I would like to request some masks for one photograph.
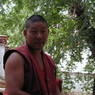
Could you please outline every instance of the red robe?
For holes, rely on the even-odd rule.
[[[19,47],[13,50],[8,51],[5,55],[4,58],[4,63],[6,63],[6,61],[9,55],[13,52],[17,52],[25,59],[24,70],[24,84],[22,90],[31,94],[32,95],[58,95],[57,90],[56,78],[55,73],[55,68],[56,70],[53,60],[52,61],[51,57],[46,54],[42,52],[43,61],[44,65],[44,71],[41,70],[36,60],[33,55],[30,51],[28,47],[26,46],[23,46]]]

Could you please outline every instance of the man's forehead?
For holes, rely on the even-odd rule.
[[[44,22],[38,21],[40,22],[31,22],[30,25],[31,28],[41,27],[44,28],[48,28],[46,23]]]

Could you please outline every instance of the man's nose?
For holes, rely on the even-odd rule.
[[[37,32],[37,38],[41,38],[42,36],[43,35],[39,32],[38,34]]]

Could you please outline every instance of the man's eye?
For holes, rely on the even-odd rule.
[[[33,31],[31,32],[36,33],[38,31]]]
[[[36,34],[38,32],[36,31],[29,31],[30,34]]]
[[[43,33],[46,31],[43,31],[45,30],[41,31]]]
[[[36,34],[38,32],[36,31],[31,31],[31,34]]]

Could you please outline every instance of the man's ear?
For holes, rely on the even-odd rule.
[[[23,35],[26,36],[26,34],[27,30],[25,29],[24,28]]]
[[[49,28],[48,30],[48,35],[49,33]]]

